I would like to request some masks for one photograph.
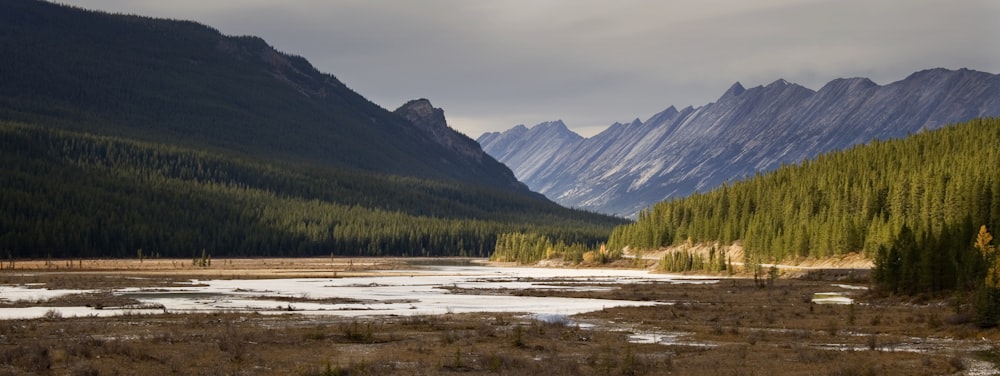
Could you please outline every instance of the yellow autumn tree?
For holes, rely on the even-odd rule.
[[[988,231],[985,225],[982,225],[978,234],[974,246],[980,251],[986,266],[986,274],[983,288],[979,289],[977,296],[976,309],[978,325],[983,328],[996,327],[1000,318],[1000,257],[998,257],[996,247],[991,244],[993,237]]]
[[[987,268],[987,273],[985,281],[986,288],[1000,289],[1000,257],[997,256],[995,247],[991,245],[993,237],[989,232],[984,224],[982,225],[977,236],[975,246],[980,252],[986,262]]]

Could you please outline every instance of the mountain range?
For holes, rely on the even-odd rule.
[[[952,70],[938,68],[917,72],[902,80],[885,85],[879,85],[867,78],[845,78],[831,81],[817,91],[780,79],[768,84],[747,89],[737,81],[717,101],[698,107],[688,107],[678,110],[673,105],[643,121],[637,119],[629,123],[616,123],[593,137],[585,138],[571,131],[560,121],[542,123],[530,128],[520,125],[503,132],[485,133],[477,139],[485,151],[510,167],[518,178],[534,190],[563,205],[622,216],[630,216],[659,201],[682,197],[788,164],[797,163],[824,153],[879,139],[891,139],[975,118],[1000,115],[1000,75],[964,69]]]
[[[0,175],[0,248],[8,258],[69,257],[133,257],[138,254],[185,258],[197,253],[221,256],[412,255],[435,256],[487,256],[492,252],[499,234],[532,231],[565,242],[597,246],[622,219],[561,207],[517,181],[510,169],[482,151],[479,144],[449,127],[442,110],[425,99],[412,100],[392,112],[371,102],[332,75],[318,71],[304,58],[283,53],[255,36],[227,36],[210,27],[193,22],[98,12],[37,0],[0,0]]]

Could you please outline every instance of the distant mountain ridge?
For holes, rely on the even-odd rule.
[[[894,138],[976,118],[1000,115],[1000,75],[964,69],[952,70],[938,68],[917,72],[902,80],[881,86],[866,78],[835,79],[816,91],[779,79],[770,84],[746,89],[737,81],[717,101],[697,108],[689,107],[678,110],[672,106],[644,121],[636,120],[627,124],[617,123],[591,138],[584,138],[571,132],[560,122],[543,123],[530,128],[519,125],[505,132],[487,133],[478,138],[485,151],[510,167],[518,178],[531,188],[564,205],[630,217],[646,207],[662,200],[707,190],[736,179],[872,140]]]

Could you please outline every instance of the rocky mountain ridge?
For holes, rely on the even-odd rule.
[[[449,126],[446,120],[443,109],[434,107],[428,99],[420,98],[406,103],[393,112],[408,120],[433,140],[444,146],[470,158],[481,164],[485,155],[479,144],[470,138],[456,131]]]
[[[842,149],[876,139],[889,139],[979,117],[1000,115],[1000,75],[964,69],[950,70],[938,68],[917,72],[902,80],[881,86],[866,78],[845,78],[831,81],[817,91],[780,79],[768,84],[747,89],[737,81],[717,101],[698,107],[687,107],[679,110],[672,106],[644,121],[636,120],[627,124],[616,123],[591,138],[583,138],[570,131],[560,122],[543,123],[530,128],[521,125],[504,132],[483,134],[478,140],[485,151],[510,167],[519,179],[533,189],[563,205],[629,217],[655,202],[708,190],[730,181],[814,157],[825,152]]]

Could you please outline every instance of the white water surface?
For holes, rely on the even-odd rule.
[[[836,292],[823,292],[819,293],[816,293],[813,295],[812,302],[818,304],[830,304],[849,305],[854,303],[853,299],[846,296],[842,293]]]
[[[171,312],[175,313],[225,311],[279,314],[292,312],[301,314],[346,316],[417,315],[476,312],[519,312],[537,315],[570,315],[621,306],[647,306],[667,303],[639,301],[549,297],[509,296],[511,290],[529,289],[594,290],[610,289],[608,285],[660,281],[682,283],[714,283],[718,279],[650,273],[640,270],[531,268],[474,266],[427,266],[388,272],[386,276],[323,278],[230,280],[193,280],[191,286],[148,289],[134,288],[117,289],[113,293],[135,298],[147,306],[160,305],[159,309],[97,309],[86,307],[48,307],[0,308],[0,319],[38,318],[53,310],[63,317],[112,315]],[[12,301],[50,298],[61,295],[90,292],[86,290],[48,290],[30,286],[0,286],[0,300]],[[356,300],[360,302],[323,302],[317,301],[289,302],[271,298],[277,297],[320,299],[335,298]]]

